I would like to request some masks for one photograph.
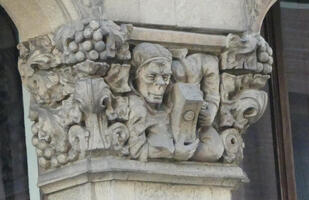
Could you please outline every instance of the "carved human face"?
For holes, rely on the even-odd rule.
[[[142,95],[148,103],[155,104],[161,104],[163,99],[164,94],[168,85],[170,81],[171,73],[171,63],[163,60],[164,61],[154,61],[144,66],[143,65],[137,75],[137,89]]]

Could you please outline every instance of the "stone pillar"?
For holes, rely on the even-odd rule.
[[[235,189],[240,183],[248,181],[247,177],[239,167],[229,164],[207,164],[184,162],[179,163],[165,162],[151,162],[143,163],[139,161],[121,159],[113,157],[105,157],[80,161],[73,164],[69,167],[63,168],[45,173],[39,177],[39,185],[47,199],[54,200],[78,199],[89,200],[100,199],[105,200],[136,200],[143,199],[155,200],[159,199],[166,200],[176,199],[183,200],[187,199],[206,200],[210,199],[221,200],[231,199],[231,190]]]
[[[23,83],[31,94],[30,119],[34,122],[32,126],[33,137],[32,143],[36,147],[39,165],[39,177],[38,184],[45,199],[52,200],[72,199],[77,200],[164,199],[231,200],[231,191],[243,183],[248,182],[248,178],[238,164],[243,157],[244,142],[242,136],[248,127],[263,115],[268,101],[267,93],[262,90],[270,76],[272,69],[272,50],[259,33],[260,25],[262,20],[273,1],[265,0],[248,1],[244,0],[196,1],[159,1],[75,0],[62,2],[62,12],[69,20],[47,34],[35,37],[19,44],[20,55],[19,68]]]

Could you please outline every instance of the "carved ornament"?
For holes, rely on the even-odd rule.
[[[23,83],[31,94],[30,118],[33,122],[32,129],[33,135],[32,142],[36,149],[40,167],[44,169],[57,168],[88,157],[98,157],[108,155],[118,156],[127,159],[137,159],[145,162],[154,159],[167,159],[173,161],[218,162],[236,162],[241,160],[244,144],[242,136],[247,128],[261,117],[267,105],[267,93],[261,90],[269,78],[272,67],[272,50],[262,37],[254,34],[240,35],[230,34],[227,47],[219,54],[192,53],[189,49],[170,49],[162,45],[146,42],[128,44],[132,25],[119,25],[111,21],[98,18],[86,18],[63,26],[54,33],[35,38],[18,45],[20,51],[19,68]]]

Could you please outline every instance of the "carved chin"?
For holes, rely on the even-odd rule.
[[[163,99],[163,95],[159,95],[150,93],[148,93],[148,95],[146,99],[146,100],[148,103],[157,104],[161,104]]]

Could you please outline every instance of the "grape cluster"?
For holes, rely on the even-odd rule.
[[[273,54],[272,48],[266,43],[264,39],[261,38],[258,44],[257,53],[258,67],[259,71],[261,71],[266,74],[271,73],[272,70],[273,58],[272,56]]]
[[[115,52],[116,48],[115,45],[115,41],[110,41],[112,40],[109,35],[108,30],[106,30],[106,27],[102,26],[99,20],[93,20],[89,21],[84,21],[74,25],[70,33],[67,37],[64,46],[65,51],[64,52],[64,60],[66,64],[74,64],[82,62],[88,59],[93,61],[102,60],[115,56]],[[105,47],[108,45],[108,48]]]
[[[64,141],[62,145],[60,145],[59,149],[56,150],[51,143],[51,138],[46,135],[49,135],[44,131],[44,127],[41,127],[41,122],[33,123],[32,130],[33,135],[32,140],[32,144],[36,147],[36,151],[37,153],[39,166],[45,169],[47,169],[51,167],[57,167],[61,165],[67,164],[68,162],[75,161],[78,157],[78,153],[74,149],[70,148],[70,144],[66,141]],[[46,136],[45,138],[42,137]]]

